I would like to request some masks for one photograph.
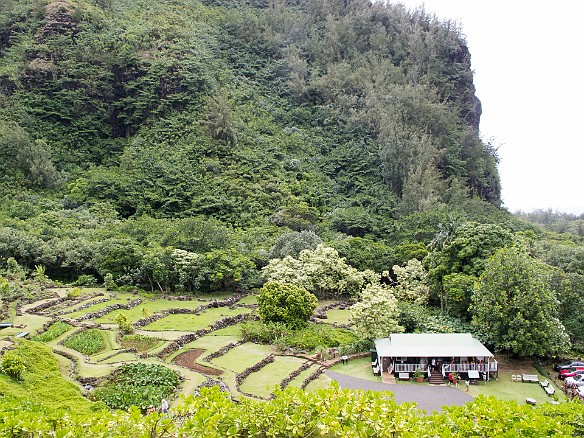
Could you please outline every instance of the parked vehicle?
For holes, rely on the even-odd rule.
[[[584,367],[581,367],[577,366],[575,367],[574,367],[562,369],[559,370],[559,373],[562,374],[570,373],[579,370],[584,370]]]
[[[575,386],[579,387],[584,386],[584,375],[580,375],[573,377],[569,377],[565,379],[566,386],[570,386],[575,387]]]
[[[576,367],[584,367],[584,362],[580,361],[571,361],[573,362],[569,362],[555,365],[553,370],[559,371],[563,369],[566,369]]]
[[[569,377],[574,377],[578,375],[583,375],[584,373],[584,369],[577,369],[569,373],[569,370],[561,370],[564,371],[568,371],[566,372],[560,372],[559,376],[561,379],[565,379]]]

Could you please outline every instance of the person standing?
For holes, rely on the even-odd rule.
[[[163,398],[161,402],[160,412],[164,414],[168,413],[169,405],[167,401]]]
[[[465,382],[466,390],[466,392],[469,392],[470,382],[469,378],[467,378]]]

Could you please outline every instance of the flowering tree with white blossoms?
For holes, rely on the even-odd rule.
[[[371,271],[360,271],[346,263],[345,259],[339,256],[338,252],[333,248],[327,247],[321,244],[313,250],[308,249],[301,251],[298,259],[288,256],[283,259],[272,259],[263,270],[267,280],[282,283],[291,283],[303,288],[320,297],[348,294],[352,296],[357,296],[366,283],[379,280],[378,275]]]
[[[392,333],[397,333],[401,332],[405,329],[397,323],[397,317],[399,313],[398,302],[389,286],[378,284],[368,284],[362,292],[360,301],[351,307],[351,319],[358,334],[364,338],[370,339],[383,338],[388,336]]]
[[[397,283],[394,287],[394,296],[400,301],[410,302],[421,305],[427,305],[429,293],[429,288],[427,284],[427,274],[421,262],[416,259],[410,259],[404,267],[395,264],[392,269],[397,278]],[[384,277],[389,273],[384,271]]]

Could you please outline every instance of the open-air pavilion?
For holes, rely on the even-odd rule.
[[[487,379],[498,373],[498,364],[493,355],[481,342],[468,333],[462,334],[393,334],[386,338],[375,340],[375,345],[377,357],[373,363],[374,367],[381,367],[381,371],[395,374],[412,373],[418,368],[430,375],[432,369],[441,373],[444,378],[449,372],[464,374],[470,378],[479,378],[479,375]]]

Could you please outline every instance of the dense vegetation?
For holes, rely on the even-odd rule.
[[[496,151],[477,136],[480,108],[474,94],[469,55],[462,35],[452,22],[440,22],[422,11],[409,12],[402,7],[362,2],[322,4],[308,1],[297,4],[249,5],[186,2],[110,1],[105,3],[28,0],[4,3],[0,33],[0,138],[2,161],[0,252],[30,269],[42,263],[49,277],[74,280],[83,273],[101,278],[110,273],[116,282],[158,289],[208,290],[256,283],[252,267],[265,263],[274,239],[287,230],[313,230],[324,239],[335,242],[356,259],[359,248],[371,254],[363,263],[392,263],[408,261],[395,247],[429,240],[449,210],[480,217],[490,211],[496,218],[499,199]],[[399,220],[415,212],[427,212],[418,218]]]
[[[105,348],[105,341],[101,332],[96,329],[88,329],[76,333],[65,340],[64,345],[83,354],[90,355],[100,352]]]
[[[162,398],[170,398],[180,381],[179,374],[161,365],[141,363],[133,363],[118,367],[107,382],[90,393],[90,399],[102,401],[110,408],[127,410],[133,406],[138,406],[144,413],[149,406],[158,406]]]
[[[584,432],[581,422],[583,405],[579,403],[546,404],[537,408],[481,396],[474,402],[461,407],[447,407],[444,413],[427,416],[408,403],[398,404],[386,393],[350,391],[334,387],[309,393],[294,389],[276,390],[276,397],[268,402],[248,399],[236,404],[217,389],[203,388],[201,397],[189,397],[184,404],[172,410],[172,417],[155,413],[143,417],[135,407],[128,412],[118,411],[113,412],[103,411],[94,414],[57,416],[55,410],[33,403],[21,407],[5,401],[0,408],[0,430],[7,435],[25,435],[33,428],[38,435],[101,437],[186,436],[224,437],[312,436],[347,437],[378,436],[442,436],[465,437],[502,436],[536,436],[567,437],[582,436]]]
[[[550,356],[584,348],[584,248],[581,217],[540,212],[516,218],[501,208],[496,146],[479,137],[480,102],[476,99],[468,48],[457,24],[397,5],[361,0],[237,1],[196,0],[4,0],[0,5],[0,286],[2,320],[11,317],[7,303],[36,296],[54,281],[79,285],[104,284],[109,290],[142,288],[154,292],[194,294],[248,290],[272,283],[271,299],[264,303],[276,324],[247,324],[245,336],[263,341],[274,335],[280,342],[306,349],[319,345],[361,348],[372,338],[397,331],[473,331],[492,348],[520,355]],[[314,308],[314,297],[353,300],[353,332],[302,326]],[[577,424],[559,417],[562,407],[528,411],[506,406],[499,409],[516,409],[521,427],[547,427],[570,436]],[[497,418],[497,413],[467,415],[463,410],[432,418],[434,427],[479,434],[485,424],[475,418]],[[387,407],[379,420],[365,424],[285,423],[286,431],[343,433],[350,429],[388,427]],[[105,341],[99,332],[87,330],[66,341],[87,354],[97,353]],[[201,434],[261,425],[200,423],[196,415],[179,425]],[[284,316],[279,311],[286,295],[296,295],[299,305]],[[61,336],[65,326],[54,326],[46,336]],[[487,402],[476,404],[478,411],[490,409]],[[23,418],[37,418],[33,407]],[[58,427],[77,427],[74,419]]]

